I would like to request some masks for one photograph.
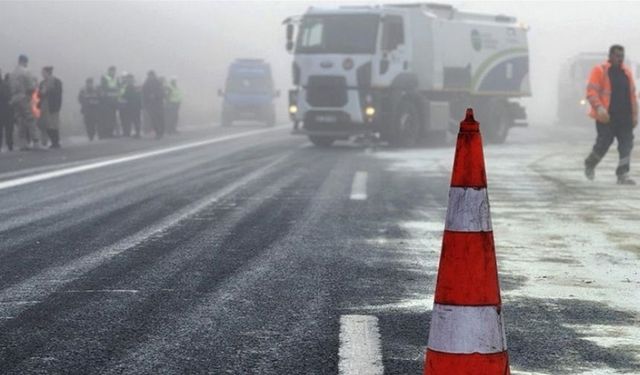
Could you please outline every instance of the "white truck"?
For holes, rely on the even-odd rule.
[[[437,141],[444,139],[452,124],[456,124],[467,106],[475,109],[487,140],[496,143],[504,142],[511,126],[526,126],[525,109],[514,99],[530,96],[527,27],[512,17],[463,12],[444,4],[422,3],[366,6],[345,6],[331,9],[311,7],[303,15],[286,19],[287,50],[294,55],[292,70],[294,89],[289,92],[289,113],[294,125],[294,133],[307,135],[314,144],[327,147],[337,140],[363,134],[376,133],[384,140],[395,146],[410,146],[425,138]]]

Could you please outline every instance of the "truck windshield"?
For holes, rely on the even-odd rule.
[[[351,54],[370,54],[375,52],[377,33],[379,22],[379,16],[367,14],[346,14],[344,15],[316,15],[303,17],[297,39],[296,53],[309,54],[314,54],[318,53],[327,54],[335,53],[340,54],[346,53]]]

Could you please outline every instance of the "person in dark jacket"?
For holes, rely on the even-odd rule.
[[[141,126],[142,95],[139,88],[135,86],[135,79],[133,74],[128,74],[125,78],[125,84],[123,93],[121,97],[122,101],[121,111],[122,125],[124,136],[130,137],[132,128],[134,129],[134,138],[140,138]]]
[[[85,87],[81,89],[78,96],[78,100],[81,106],[81,112],[83,116],[85,126],[89,140],[93,141],[97,130],[99,121],[101,100],[99,90],[95,86],[93,78],[87,78],[85,82]]]
[[[12,108],[10,104],[11,96],[11,89],[9,85],[9,74],[5,75],[4,80],[0,71],[0,150],[2,149],[3,139],[6,144],[9,151],[13,151],[13,137],[14,121]]]
[[[143,85],[142,91],[143,105],[145,112],[149,117],[151,125],[156,133],[156,139],[159,139],[163,137],[165,128],[164,119],[164,103],[165,91],[161,81],[158,78],[153,70],[148,72],[147,78]]]
[[[43,130],[46,132],[51,142],[50,148],[56,149],[60,147],[60,132],[59,134],[60,121],[59,117],[62,104],[62,81],[53,75],[53,67],[47,66],[42,69],[42,75],[43,79],[39,86],[39,107],[41,112],[39,121],[41,122]]]

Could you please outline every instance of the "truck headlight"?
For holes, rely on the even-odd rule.
[[[292,115],[297,113],[298,111],[298,107],[295,105],[293,104],[289,106],[289,113],[292,114]]]
[[[365,115],[368,117],[373,117],[375,115],[376,111],[374,107],[372,106],[367,106],[365,109]]]
[[[587,102],[586,99],[581,99],[580,101],[580,105],[584,106],[584,104],[585,106]]]

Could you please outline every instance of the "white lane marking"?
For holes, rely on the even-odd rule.
[[[36,302],[44,299],[50,294],[59,290],[65,285],[122,253],[133,248],[152,237],[160,235],[164,232],[196,214],[221,199],[251,182],[264,176],[274,167],[290,156],[291,151],[283,156],[216,192],[179,210],[173,214],[162,219],[158,222],[111,245],[100,249],[66,264],[46,269],[26,280],[0,291],[0,316],[18,316],[26,307],[10,301],[28,298]]]
[[[473,232],[487,232],[492,231],[492,227],[487,189],[483,188],[479,189],[471,188],[452,187],[449,192],[449,200],[445,223],[445,229],[450,231]]]
[[[429,349],[447,353],[461,353],[465,354],[478,353],[484,354],[497,353],[507,350],[506,340],[503,323],[503,319],[496,306],[463,306],[443,305],[435,303],[433,309],[428,344]]]
[[[237,139],[262,134],[282,130],[279,128],[272,128],[260,130],[249,131],[231,135],[214,138],[203,141],[193,142],[176,146],[136,154],[72,167],[60,169],[35,175],[0,182],[0,190],[6,189],[31,183],[69,175],[123,163],[141,159],[148,158],[174,152]]]
[[[339,375],[374,375],[383,374],[384,370],[382,363],[382,355],[379,330],[377,317],[368,315],[342,315],[340,321]]]
[[[363,171],[357,171],[354,176],[352,184],[350,199],[353,200],[367,200],[367,180],[368,176],[367,172]]]
[[[0,173],[0,180],[6,180],[22,176],[30,175],[42,172],[71,167],[91,162],[101,161],[107,158],[103,157],[91,158],[93,159],[74,161],[42,166],[22,169],[10,172]]]

